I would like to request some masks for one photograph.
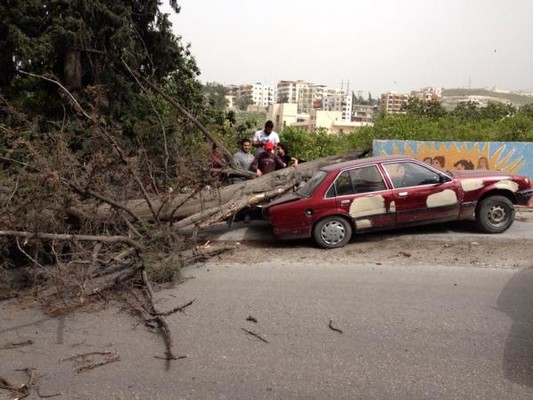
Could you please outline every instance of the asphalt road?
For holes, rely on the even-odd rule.
[[[404,266],[351,263],[321,265],[293,260],[278,264],[266,261],[255,265],[211,263],[185,269],[186,282],[157,293],[159,309],[164,310],[195,300],[184,314],[174,314],[167,318],[173,335],[175,353],[187,357],[169,363],[158,358],[164,353],[163,341],[116,304],[109,303],[98,308],[59,318],[43,316],[33,304],[22,309],[14,302],[0,302],[0,377],[18,385],[28,381],[23,368],[35,368],[33,376],[39,376],[39,391],[33,390],[28,399],[59,394],[65,399],[385,399],[533,399],[533,269],[455,267],[447,265]],[[508,233],[520,237],[532,230],[530,220],[520,220]],[[76,367],[98,363],[114,357],[117,361],[77,373]],[[0,400],[14,398],[8,391],[0,389]],[[502,235],[490,235],[486,240],[497,240]]]
[[[253,265],[216,265],[188,269],[186,275],[192,278],[182,285],[158,293],[158,306],[165,310],[195,300],[185,314],[176,314],[168,318],[177,354],[188,357],[168,364],[154,357],[163,354],[162,341],[116,306],[109,303],[105,309],[58,318],[46,318],[31,308],[22,311],[7,301],[0,305],[0,376],[18,384],[26,382],[26,375],[20,370],[32,366],[40,377],[40,395],[60,394],[65,399],[323,399],[532,399],[533,392],[533,270],[522,270],[435,266],[401,268],[382,265],[312,265],[300,263],[274,264],[268,263]],[[106,351],[119,356],[121,360],[77,374],[75,355]],[[34,344],[6,350],[6,344],[21,343],[29,340]],[[86,356],[94,363],[103,360],[101,355]],[[0,390],[0,399],[8,399],[7,392]],[[35,392],[28,398],[39,398]]]

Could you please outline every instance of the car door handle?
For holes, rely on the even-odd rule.
[[[408,195],[409,192],[405,191],[407,192],[398,192],[398,196],[404,197]]]
[[[344,204],[350,204],[351,202],[351,200],[341,200],[341,202],[339,203]]]

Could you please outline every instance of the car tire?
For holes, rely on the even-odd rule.
[[[481,231],[487,233],[501,233],[508,229],[513,224],[515,216],[515,209],[513,204],[507,197],[494,195],[486,198],[479,202],[476,208],[476,224]]]
[[[343,247],[351,240],[352,234],[352,228],[349,222],[344,217],[338,216],[329,216],[317,222],[313,230],[313,238],[318,246],[329,249]]]

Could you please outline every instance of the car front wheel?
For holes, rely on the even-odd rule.
[[[513,203],[507,198],[503,196],[491,196],[482,200],[478,205],[476,209],[476,223],[480,230],[486,233],[501,233],[508,229],[513,223],[515,215],[515,209]]]
[[[352,228],[349,222],[345,218],[338,216],[332,216],[320,220],[315,226],[313,230],[313,237],[318,246],[325,248],[337,248],[345,246],[350,241],[352,234]]]

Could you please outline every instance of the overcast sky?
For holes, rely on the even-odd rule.
[[[191,43],[193,54],[202,73],[200,80],[228,84],[261,83],[274,86],[279,80],[301,80],[346,89],[349,81],[349,90],[369,92],[375,97],[385,91],[406,92],[427,86],[450,88],[465,87],[494,87],[498,89],[525,90],[533,89],[533,0],[330,0],[326,1],[306,0],[178,0],[182,12],[171,16],[175,34],[180,35],[184,43]]]

